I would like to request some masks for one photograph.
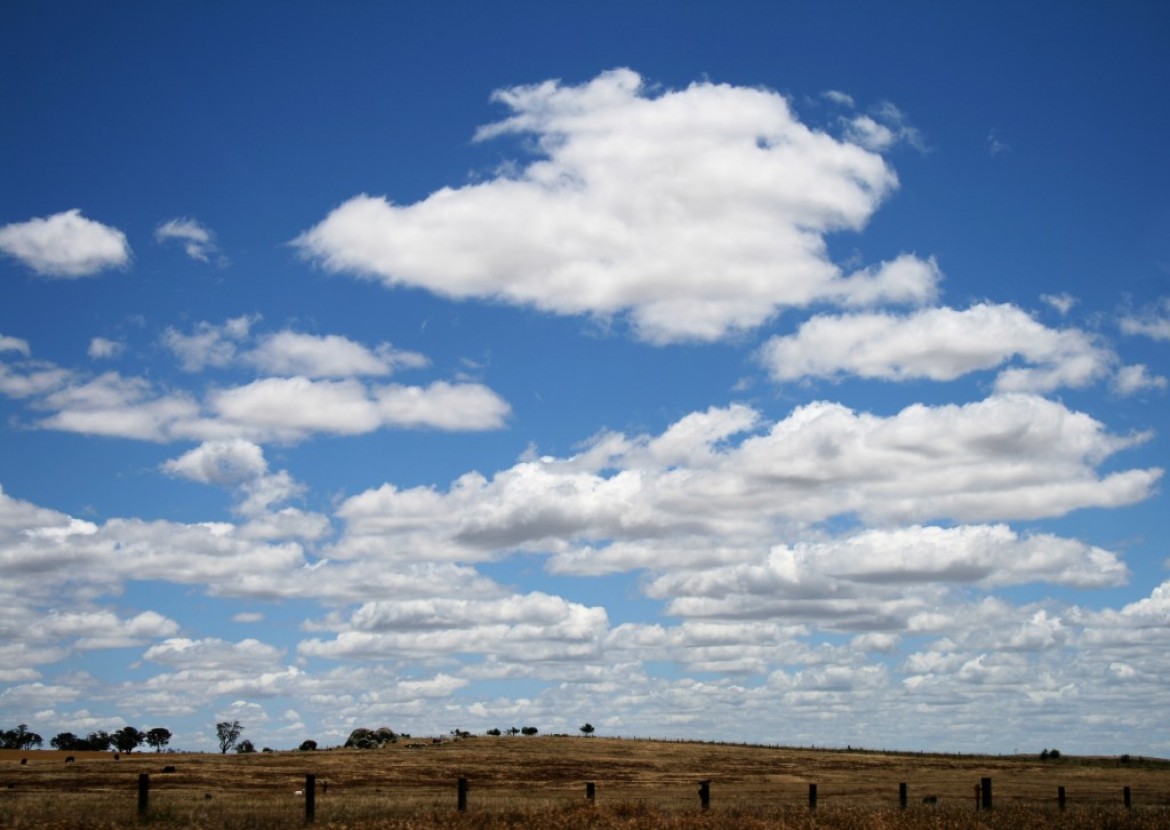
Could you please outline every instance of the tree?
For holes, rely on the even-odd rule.
[[[315,751],[318,746],[317,741],[309,739],[302,742],[299,748],[300,751]]]
[[[526,736],[533,736],[538,734],[538,728],[530,726],[527,726],[521,729],[522,734]]]
[[[43,741],[40,735],[29,731],[26,724],[21,724],[15,729],[7,730],[0,734],[0,748],[23,750],[42,745]]]
[[[98,730],[90,733],[85,739],[79,741],[75,749],[93,751],[108,751],[113,741],[112,735],[103,730]]]
[[[246,740],[241,741],[236,748],[236,752],[239,754],[247,754],[256,752],[254,745],[250,740],[244,739]]]
[[[501,736],[501,730],[497,728],[493,728],[486,731],[486,735],[497,737]]]
[[[79,744],[82,740],[77,737],[74,733],[68,732],[63,732],[51,739],[50,744],[54,749],[63,750],[75,750],[79,748]]]
[[[590,723],[586,723],[578,729],[587,737],[591,736],[594,733],[595,729]]]
[[[235,746],[244,728],[237,720],[229,722],[227,721],[217,723],[216,728],[217,738],[222,754],[226,754],[231,748]]]
[[[155,748],[156,752],[161,752],[164,747],[168,745],[172,737],[172,733],[167,728],[153,728],[145,733],[145,740],[148,745]]]
[[[514,726],[507,730],[508,734],[512,736],[519,734],[521,730]]]
[[[126,726],[116,731],[112,737],[113,745],[121,752],[131,753],[136,748],[145,742],[146,735],[134,727],[130,726]]]

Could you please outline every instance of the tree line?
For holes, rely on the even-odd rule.
[[[173,736],[169,729],[159,727],[144,731],[131,726],[126,726],[111,733],[104,730],[94,731],[83,737],[70,732],[60,732],[49,741],[51,747],[59,750],[82,751],[106,751],[113,750],[129,753],[146,743],[160,753],[168,744]],[[0,733],[0,748],[23,750],[42,747],[44,743],[42,736],[29,730],[25,723]]]
[[[169,729],[158,727],[143,731],[131,726],[126,726],[111,733],[104,730],[94,731],[83,737],[70,732],[60,732],[49,741],[51,747],[58,750],[81,751],[116,751],[130,753],[145,744],[160,752],[169,745],[173,734]],[[216,724],[216,736],[222,754],[234,748],[238,753],[249,753],[257,751],[250,740],[240,740],[244,728],[239,721],[223,721]],[[345,747],[376,748],[410,735],[400,735],[385,726],[375,730],[361,728],[353,731],[346,743]],[[13,749],[22,750],[42,747],[44,742],[42,736],[29,730],[26,724],[20,724],[17,728],[0,731],[0,749]],[[498,736],[503,734],[533,736],[540,732],[536,727],[526,726],[521,728],[513,727],[506,730],[494,729],[487,730],[487,735]],[[305,752],[317,749],[317,741],[307,740],[299,748]],[[593,735],[594,727],[588,722],[578,729],[586,736]],[[456,729],[451,734],[459,738],[471,737],[471,733]],[[1050,755],[1057,758],[1059,753],[1054,749]]]
[[[485,734],[489,736],[498,737],[502,735],[508,735],[513,736],[520,734],[527,736],[534,736],[539,733],[539,729],[535,727],[529,726],[518,728],[514,726],[505,730],[494,728],[487,730]],[[591,724],[587,723],[578,728],[587,737],[594,733],[595,729]],[[452,735],[456,737],[469,737],[471,734],[457,729],[452,731]]]

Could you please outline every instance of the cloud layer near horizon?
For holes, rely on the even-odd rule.
[[[987,689],[1039,674],[1010,710],[1031,716],[1062,696],[1128,694],[1152,681],[1141,669],[1162,640],[1148,625],[1166,613],[1165,585],[1123,610],[1091,612],[1060,603],[1013,605],[993,595],[1002,586],[1041,583],[1087,589],[1124,584],[1128,570],[1116,553],[1049,533],[1023,534],[981,516],[1054,516],[1078,507],[1119,505],[1148,496],[1160,470],[1095,471],[1141,439],[1111,436],[1094,420],[1041,398],[1010,395],[963,407],[916,407],[884,420],[814,403],[771,425],[742,405],[693,413],[656,435],[599,434],[575,456],[524,460],[488,479],[469,472],[445,489],[378,487],[346,499],[331,517],[288,507],[301,488],[286,472],[272,473],[259,447],[240,441],[203,445],[167,463],[168,472],[232,490],[239,506],[237,522],[183,523],[120,518],[92,523],[0,494],[0,543],[7,575],[0,627],[23,625],[30,615],[46,621],[38,641],[22,637],[5,647],[9,701],[39,693],[47,705],[67,705],[78,693],[40,683],[41,670],[69,651],[135,647],[160,671],[141,687],[120,692],[155,711],[194,712],[205,696],[243,699],[311,695],[323,718],[410,712],[492,678],[527,678],[555,684],[528,702],[482,701],[472,708],[477,719],[524,717],[558,724],[566,706],[613,706],[607,726],[687,724],[699,703],[710,724],[783,701],[798,735],[833,705],[882,706],[887,714],[938,705],[973,725],[983,716]],[[201,588],[214,596],[312,601],[334,609],[307,623],[293,656],[262,641],[181,637],[175,619],[153,611],[129,615],[86,598],[119,594],[132,582],[155,580]],[[578,576],[641,570],[645,597],[664,603],[670,624],[615,620],[605,608],[538,591],[517,591],[479,574],[471,563],[516,556],[543,556],[550,573]],[[653,677],[644,666],[663,661],[725,678],[704,685]],[[822,521],[862,505],[874,528],[832,532]],[[346,686],[354,683],[397,688],[386,700],[350,699]],[[851,636],[849,645],[818,645],[817,631]],[[305,660],[339,661],[336,669],[307,671]],[[63,615],[38,609],[65,601],[80,609]],[[901,662],[887,666],[877,657],[904,650]],[[1086,667],[1102,659],[1110,671],[1097,676]],[[1083,659],[1069,662],[1059,656],[1074,646]],[[1020,479],[1019,457],[1029,458],[1028,480]],[[927,515],[958,522],[924,525]]]

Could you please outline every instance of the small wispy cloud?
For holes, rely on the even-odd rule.
[[[1163,298],[1160,302],[1144,309],[1124,316],[1120,321],[1120,329],[1125,335],[1142,336],[1161,341],[1170,341],[1170,298]]]
[[[929,148],[920,130],[911,124],[900,109],[889,101],[883,101],[871,109],[869,114],[860,114],[840,118],[844,125],[844,137],[850,142],[875,152],[884,152],[903,141],[922,153],[928,152]],[[826,97],[852,108],[852,99],[840,93],[825,93]]]
[[[8,351],[13,351],[21,354],[26,357],[30,356],[31,352],[29,344],[26,340],[10,336],[0,335],[0,353]]]
[[[125,349],[125,344],[117,341],[101,337],[96,337],[92,339],[88,348],[88,356],[92,359],[110,359],[119,356]]]
[[[829,90],[822,93],[822,97],[836,104],[849,108],[854,108],[855,104],[853,97],[843,92],[836,90]]]
[[[215,243],[214,233],[196,220],[188,218],[174,218],[160,224],[154,234],[156,241],[160,243],[176,242],[182,245],[186,254],[193,259],[207,263],[214,257],[219,264],[224,264],[226,260],[221,256]]]
[[[1123,396],[1132,395],[1145,390],[1154,390],[1165,391],[1170,383],[1165,376],[1152,375],[1144,364],[1137,364],[1123,367],[1117,373],[1112,384],[1114,392]]]
[[[996,129],[992,129],[987,136],[987,143],[988,151],[993,157],[1005,154],[1010,152],[1011,148],[1000,136]]]
[[[1059,312],[1062,316],[1066,316],[1079,301],[1077,298],[1065,292],[1058,294],[1045,294],[1041,295],[1041,300]]]

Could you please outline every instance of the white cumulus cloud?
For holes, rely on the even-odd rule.
[[[926,378],[945,382],[972,372],[1001,368],[1017,357],[1027,365],[1003,368],[997,379],[996,388],[1002,391],[1046,392],[1061,386],[1081,387],[1106,375],[1117,358],[1088,334],[1076,329],[1055,330],[1044,326],[1013,305],[978,304],[965,310],[930,308],[903,315],[879,313],[838,316],[818,315],[801,324],[796,334],[772,338],[761,348],[761,359],[775,381],[788,381],[809,378],[838,378],[848,375],[894,381]]]
[[[185,334],[170,326],[163,332],[162,343],[175,354],[184,370],[197,373],[207,366],[222,367],[231,364],[236,358],[240,343],[247,339],[251,328],[258,320],[258,316],[243,315],[226,321],[220,326],[205,321],[197,324],[191,334]]]
[[[1144,439],[1109,435],[1098,421],[1040,397],[1010,394],[963,406],[912,406],[888,418],[856,412],[838,404],[816,403],[797,408],[787,418],[765,426],[753,410],[739,406],[688,415],[658,436],[603,435],[577,457],[527,459],[490,477],[467,472],[444,491],[433,487],[398,488],[388,484],[348,498],[336,511],[347,531],[331,550],[338,557],[483,561],[516,550],[551,552],[551,568],[563,573],[598,573],[657,566],[666,561],[712,565],[753,556],[772,545],[777,535],[849,515],[880,525],[941,519],[960,522],[1048,518],[1086,507],[1127,505],[1150,496],[1162,473],[1159,468],[1096,472],[1106,458]]]
[[[78,208],[60,213],[0,227],[0,251],[19,260],[41,276],[67,278],[89,276],[110,268],[123,267],[130,262],[131,251],[124,232],[85,217]]]
[[[837,302],[922,301],[934,296],[934,268],[919,264],[915,279],[845,279],[826,253],[826,233],[862,227],[898,181],[880,154],[804,126],[777,92],[707,83],[652,96],[637,73],[621,68],[577,87],[551,82],[496,91],[493,99],[511,109],[511,116],[478,131],[479,141],[510,134],[534,136],[539,155],[519,172],[458,188],[443,188],[418,203],[400,206],[382,197],[363,195],[349,199],[295,241],[304,253],[332,271],[349,271],[395,285],[418,286],[445,296],[489,298],[568,315],[610,316],[627,313],[638,335],[647,341],[716,340],[735,330],[757,327],[781,308],[828,300]]]
[[[338,335],[319,336],[285,330],[261,337],[257,347],[244,355],[242,360],[270,374],[285,375],[301,375],[314,378],[340,378],[365,375],[372,376],[388,375],[401,368],[419,368],[428,365],[427,357],[417,353],[397,350],[385,342],[372,350],[348,338]]]
[[[163,468],[166,472],[203,483],[230,486],[258,478],[268,472],[262,449],[253,443],[239,439],[207,442],[177,458],[164,463]]]

